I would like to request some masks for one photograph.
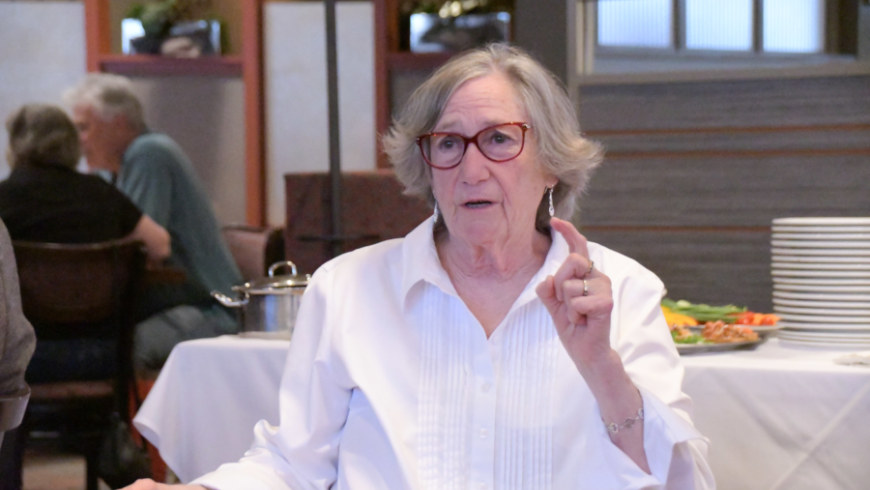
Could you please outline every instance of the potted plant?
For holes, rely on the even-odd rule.
[[[512,0],[446,0],[438,1],[424,0],[408,6],[412,12],[409,19],[410,50],[414,52],[448,51],[457,52],[490,42],[509,41],[511,20]]]
[[[135,29],[141,36],[129,39],[130,52],[145,54],[161,54],[194,57],[204,54],[221,54],[223,41],[221,26],[222,22],[207,14],[212,0],[159,0],[150,2],[135,4],[128,13],[124,22],[132,21],[138,24]]]

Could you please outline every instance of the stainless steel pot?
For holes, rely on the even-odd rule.
[[[244,332],[292,332],[294,327],[302,294],[307,286],[311,275],[298,275],[295,263],[288,261],[273,263],[268,270],[268,277],[249,282],[231,289],[239,295],[239,299],[234,299],[214,290],[211,295],[225,307],[240,308],[240,330]],[[290,267],[291,275],[275,275],[276,271],[284,267]]]

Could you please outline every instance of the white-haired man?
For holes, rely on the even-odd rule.
[[[185,271],[187,279],[183,284],[150,288],[143,301],[142,322],[137,325],[134,358],[138,368],[154,369],[161,366],[174,345],[181,341],[236,332],[238,324],[231,315],[211,298],[209,292],[215,290],[230,294],[232,285],[242,283],[242,277],[221,235],[220,228],[204,188],[185,153],[178,144],[166,135],[149,131],[145,123],[142,107],[128,78],[110,74],[89,74],[76,86],[66,91],[63,97],[72,110],[73,120],[78,129],[82,152],[90,168],[110,172],[116,186],[143,211],[170,233],[172,240],[170,264]]]

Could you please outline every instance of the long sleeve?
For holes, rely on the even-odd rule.
[[[301,490],[329,489],[336,480],[338,452],[342,428],[346,422],[351,391],[346,373],[342,373],[340,357],[334,350],[341,344],[332,335],[327,304],[328,271],[320,270],[312,279],[304,295],[281,384],[280,399],[280,427],[273,427],[263,420],[256,425],[254,445],[240,462],[221,466],[218,471],[204,476],[192,482],[220,490],[285,489]]]
[[[11,242],[5,226],[0,219],[0,394],[15,392],[24,385],[24,373],[35,348],[36,340],[33,328],[23,314],[16,265]]]
[[[665,287],[655,275],[632,260],[619,256],[606,256],[602,253],[596,264],[609,271],[614,289],[615,309],[613,314],[611,344],[619,354],[630,377],[641,392],[644,408],[644,446],[652,475],[647,475],[616,447],[609,443],[609,437],[600,419],[588,421],[600,428],[599,439],[606,441],[603,445],[607,460],[605,464],[611,468],[624,468],[611,473],[618,478],[608,488],[635,489],[657,488],[664,489],[710,489],[716,487],[707,460],[707,441],[691,424],[692,401],[682,392],[683,369],[659,306]],[[623,261],[617,268],[607,261]]]

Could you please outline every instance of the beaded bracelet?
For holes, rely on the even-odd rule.
[[[631,428],[636,422],[644,419],[644,412],[643,408],[640,408],[637,413],[637,417],[633,418],[626,418],[622,424],[611,423],[609,424],[605,424],[606,429],[612,434],[616,434],[621,429],[627,428]]]

